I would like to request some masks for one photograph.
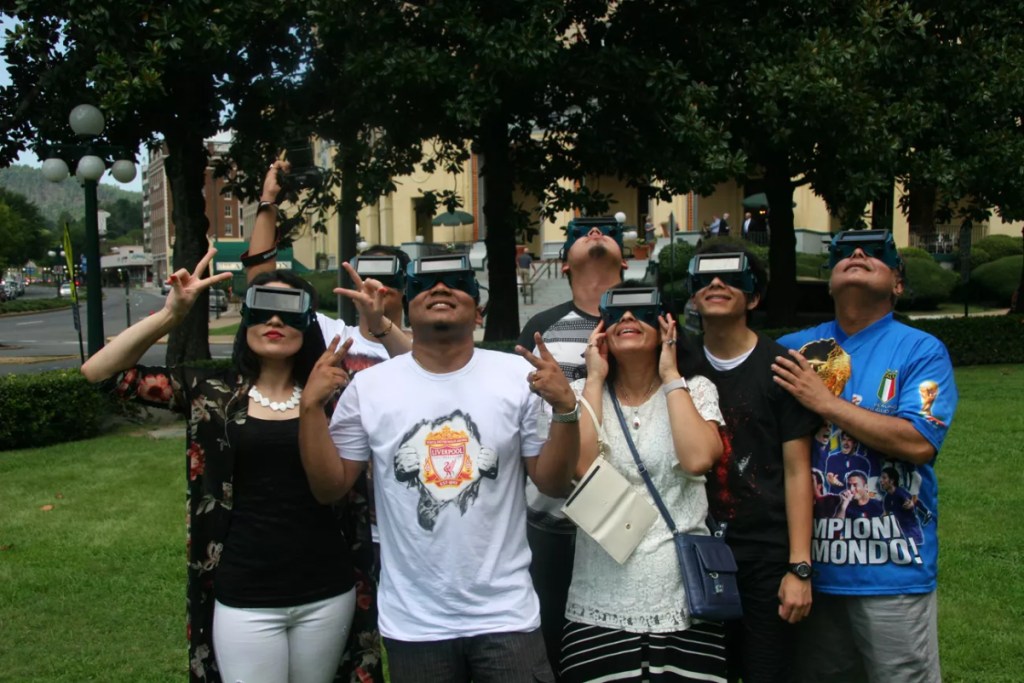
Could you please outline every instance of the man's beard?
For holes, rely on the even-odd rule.
[[[609,253],[608,248],[602,243],[599,242],[594,244],[589,248],[588,255],[591,258],[596,260],[605,258]]]

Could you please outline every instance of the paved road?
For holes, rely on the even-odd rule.
[[[35,314],[0,317],[0,374],[19,373],[31,373],[60,368],[77,368],[81,365],[78,337],[73,325],[73,314],[70,308]],[[103,304],[104,333],[108,338],[124,330],[128,314],[125,304],[125,292],[123,288],[105,288]],[[155,288],[133,288],[129,294],[131,322],[136,322],[161,307],[165,297]],[[142,363],[161,364],[164,360],[165,350],[162,345],[155,345],[143,358]],[[25,296],[29,298],[49,298],[55,295],[52,287],[33,286],[28,288]],[[87,305],[83,299],[80,303],[83,344],[88,345]],[[230,355],[230,347],[215,345],[210,348],[215,357],[226,357]]]

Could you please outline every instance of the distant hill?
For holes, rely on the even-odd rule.
[[[15,165],[0,170],[0,187],[21,194],[38,207],[41,214],[49,221],[55,222],[63,211],[77,217],[84,213],[84,193],[81,186],[73,175],[61,183],[57,184],[47,181],[39,168],[22,165]],[[123,198],[142,206],[142,193],[123,190],[100,183],[98,187],[98,203],[100,208],[104,208]]]

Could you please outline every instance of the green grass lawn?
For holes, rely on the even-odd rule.
[[[0,680],[44,682],[180,682],[188,678],[184,623],[184,427],[181,438],[156,440],[128,432],[44,449],[0,452]],[[961,398],[954,424],[939,459],[941,506],[940,632],[944,680],[989,683],[1019,681],[1024,670],[1024,636],[1019,628],[1024,612],[1021,574],[1024,564],[1020,543],[1024,536],[1019,493],[1024,487],[1020,458],[1024,433],[1024,365],[959,368],[957,375]]]

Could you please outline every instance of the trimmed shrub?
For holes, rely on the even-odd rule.
[[[796,261],[797,277],[820,279],[827,280],[830,276],[830,272],[827,267],[828,259],[828,254],[814,254],[796,253]],[[766,268],[768,267],[767,254],[767,249],[763,261]]]
[[[1014,363],[1024,363],[1024,315],[984,316],[909,320],[897,314],[900,321],[929,333],[943,342],[949,352],[954,366]],[[774,339],[802,328],[762,328],[762,333]]]
[[[1020,256],[1024,250],[1024,238],[1005,235],[990,235],[980,240],[972,246],[972,249],[977,248],[981,248],[994,260],[1000,259],[1009,256]]]
[[[40,299],[16,299],[0,303],[0,314],[55,310],[63,308],[67,308],[73,305],[69,297],[62,298]]]
[[[682,242],[665,246],[659,253],[658,273],[660,282],[672,282],[684,279],[688,272],[688,265],[696,250],[693,246],[688,243]]]
[[[899,253],[905,260],[912,258],[932,259],[932,255],[930,253],[923,249],[915,247],[905,247],[898,249]]]
[[[9,375],[0,377],[0,430],[0,450],[36,447],[93,437],[99,433],[102,418],[112,411],[112,402],[103,396],[78,370],[57,370],[27,375]]]
[[[1018,254],[997,259],[980,267],[971,274],[970,287],[973,301],[988,302],[998,306],[1009,306],[1012,295],[1021,282],[1022,256]]]
[[[897,308],[901,310],[934,310],[941,303],[949,300],[953,290],[959,279],[956,273],[944,269],[930,257],[920,258],[912,257],[905,260],[907,280],[903,296],[897,301]]]

